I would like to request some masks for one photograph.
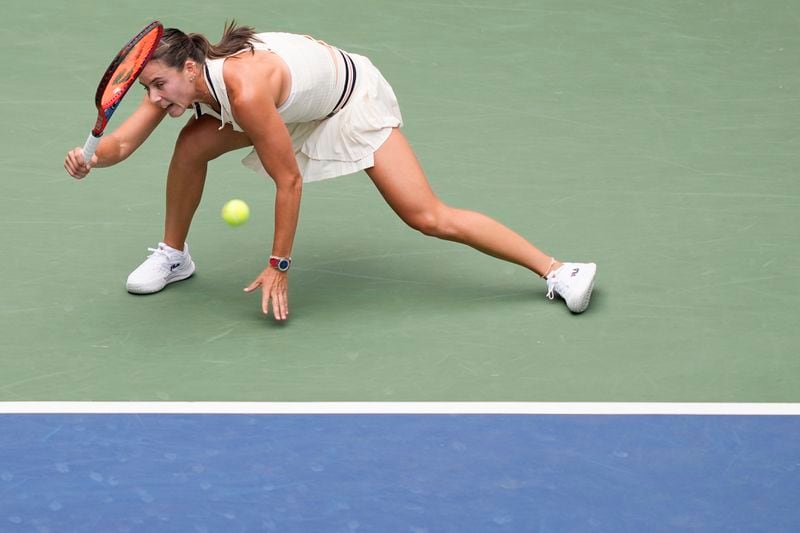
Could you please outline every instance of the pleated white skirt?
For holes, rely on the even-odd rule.
[[[402,118],[396,97],[390,85],[368,58],[355,54],[350,54],[356,64],[357,82],[350,100],[345,107],[332,117],[305,123],[287,124],[298,164],[304,182],[318,181],[354,173],[374,165],[374,152],[386,141],[392,129],[402,125]],[[241,161],[245,166],[264,175],[268,175],[254,149]]]

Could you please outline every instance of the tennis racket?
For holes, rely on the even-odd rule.
[[[160,22],[154,21],[149,24],[124,46],[115,57],[105,72],[98,86],[95,98],[95,102],[98,112],[97,120],[83,148],[84,159],[89,163],[94,154],[107,124],[124,96],[133,85],[158,45],[163,32],[163,27]]]

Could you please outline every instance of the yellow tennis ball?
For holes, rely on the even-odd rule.
[[[248,220],[250,212],[248,205],[243,201],[238,199],[234,199],[227,202],[222,209],[222,217],[230,226],[238,226],[244,223]]]

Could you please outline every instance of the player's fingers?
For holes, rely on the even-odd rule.
[[[286,291],[282,289],[277,289],[275,297],[275,301],[278,303],[277,308],[278,316],[281,317],[281,320],[286,320]]]
[[[268,315],[269,313],[269,308],[270,296],[268,292],[264,291],[262,298],[262,311],[264,315]]]
[[[65,169],[69,175],[77,179],[81,179],[86,176],[87,173],[81,170],[73,164],[73,162],[67,160],[64,164]]]
[[[244,288],[243,291],[249,293],[261,286],[262,283],[260,278],[258,278],[252,282],[249,286]]]
[[[282,298],[279,292],[272,297],[273,317],[277,320],[284,320],[286,317],[283,311]]]
[[[83,156],[83,150],[80,148],[75,148],[68,153],[68,157],[77,165],[83,166],[86,162]]]
[[[82,153],[78,148],[68,153],[65,159],[65,167],[70,175],[79,179],[84,177],[90,169],[90,167],[86,165],[82,157]]]
[[[279,304],[280,306],[281,315],[284,319],[288,318],[289,311],[288,304],[288,295],[285,289],[280,292]]]

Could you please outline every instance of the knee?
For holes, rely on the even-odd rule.
[[[216,129],[216,124],[212,124],[205,120],[201,119],[191,121],[183,128],[179,134],[175,144],[173,157],[185,161],[196,161],[207,162],[218,156],[215,153],[216,144],[213,136]]]
[[[409,226],[425,235],[442,239],[452,239],[455,235],[455,230],[450,213],[450,209],[445,206],[441,206],[436,208],[418,212],[404,220]]]

